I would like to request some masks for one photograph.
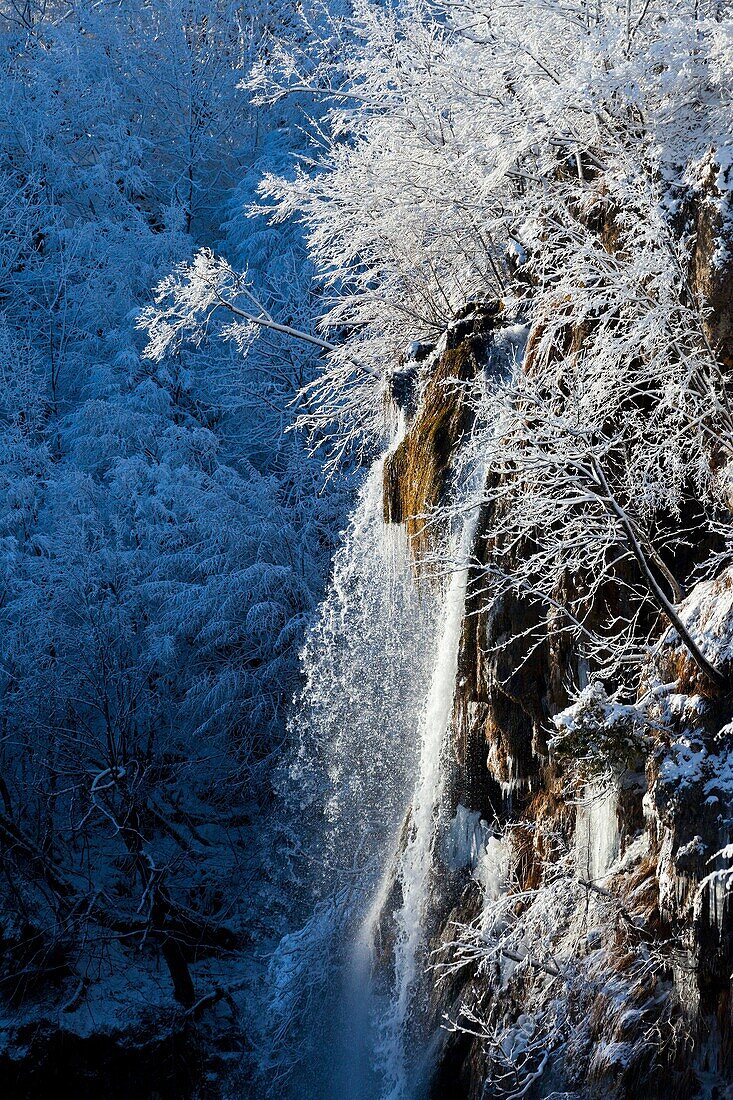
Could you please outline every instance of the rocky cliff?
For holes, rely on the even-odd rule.
[[[721,546],[696,521],[698,504],[692,486],[678,512],[660,509],[653,519],[664,549],[650,568],[660,583],[672,578],[676,626],[665,614],[629,606],[639,562],[623,554],[599,586],[558,564],[554,607],[528,593],[496,585],[491,565],[500,559],[504,570],[519,562],[527,546],[496,537],[500,493],[486,493],[473,538],[439,825],[436,830],[422,1009],[427,1031],[442,1027],[431,1071],[434,1100],[488,1097],[656,1097],[733,1095],[733,1026],[731,994],[733,915],[729,894],[733,816],[733,727],[728,679],[733,655],[733,574],[723,561],[711,566]],[[406,434],[385,465],[385,519],[406,525],[418,572],[434,557],[473,419],[469,383],[500,368],[502,333],[510,322],[500,301],[469,305],[436,349],[423,349],[396,374],[392,394],[407,418]],[[731,364],[733,261],[726,247],[729,213],[725,172],[711,154],[678,197],[677,232],[695,234],[687,278],[692,300],[700,301],[706,337],[724,376]],[[632,619],[640,656],[610,677],[563,628],[556,609],[570,590],[593,626],[613,637],[613,622]],[[622,246],[600,185],[586,222],[609,252]],[[543,319],[533,321],[520,370],[531,376],[543,338]],[[721,674],[714,684],[683,642],[685,630],[695,637],[703,658]],[[589,331],[569,325],[564,348],[568,361],[582,349]],[[711,477],[727,461],[717,442],[709,447]],[[393,890],[380,923],[387,930],[396,904]]]

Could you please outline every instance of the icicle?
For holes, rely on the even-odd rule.
[[[590,785],[586,786],[584,801],[578,805],[576,821],[576,868],[578,876],[588,881],[597,881],[605,876],[619,853],[619,834],[617,812],[617,792],[615,787]]]
[[[490,827],[481,818],[480,812],[468,810],[465,806],[459,804],[454,817],[448,826],[444,856],[446,867],[455,871],[467,868],[474,871],[486,849],[486,845],[491,835]]]

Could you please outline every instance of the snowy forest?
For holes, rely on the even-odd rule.
[[[720,0],[0,0],[0,1095],[15,1100],[65,1096],[137,1100],[733,1100],[733,4]]]

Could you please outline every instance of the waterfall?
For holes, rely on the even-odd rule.
[[[403,528],[383,523],[383,459],[373,464],[335,563],[331,588],[304,650],[306,686],[292,719],[300,750],[289,774],[289,788],[299,801],[298,834],[308,833],[312,890],[304,908],[319,912],[325,898],[344,897],[342,917],[336,904],[327,910],[332,919],[300,934],[311,966],[287,964],[277,981],[280,1000],[300,1021],[303,1052],[290,1094],[321,1100],[404,1100],[415,1097],[430,1036],[421,1033],[419,1009],[427,967],[425,932],[443,804],[444,752],[452,715],[470,555],[478,509],[466,507],[470,496],[482,485],[483,477],[461,476],[454,521],[439,557],[452,563],[443,579],[417,586]],[[289,994],[286,984],[291,970],[301,982],[322,983]],[[288,1032],[277,1020],[269,1029]],[[388,941],[385,953],[379,944],[382,933]]]
[[[395,972],[393,1001],[385,1030],[384,1049],[390,1100],[402,1100],[410,1092],[408,1057],[406,1046],[406,1026],[417,977],[417,966],[422,939],[424,910],[426,906],[436,820],[440,807],[443,779],[442,750],[452,711],[467,572],[462,569],[452,575],[446,595],[442,629],[421,732],[420,767],[410,813],[410,833],[400,860],[399,875],[402,888],[402,904],[395,914],[396,936],[394,955]]]
[[[405,1100],[414,1095],[421,1076],[419,1068],[421,1050],[410,1050],[409,1021],[414,999],[419,994],[420,976],[424,969],[421,953],[424,946],[424,923],[430,896],[430,880],[439,820],[442,808],[444,750],[452,716],[468,574],[468,559],[471,551],[477,516],[476,508],[464,515],[453,535],[453,567],[445,592],[429,690],[420,726],[420,764],[409,814],[409,830],[406,842],[399,856],[397,874],[401,887],[402,903],[395,913],[394,979],[391,1002],[382,1027],[381,1053],[385,1071],[385,1096],[390,1100]],[[469,492],[482,481],[469,478],[465,485]]]
[[[304,884],[294,895],[293,923],[304,922],[296,940],[308,957],[305,963],[292,959],[293,934],[286,936],[272,958],[269,985],[276,993],[264,1025],[265,1065],[285,1066],[290,1084],[278,1094],[325,1100],[371,1100],[382,1095],[375,1071],[371,1025],[378,997],[371,983],[373,930],[391,884],[390,867],[416,778],[421,715],[428,691],[440,605],[439,593],[428,585],[417,587],[404,529],[383,522],[383,458],[374,463],[362,487],[340,549],[335,557],[330,588],[303,650],[305,686],[292,714],[291,731],[297,749],[281,784],[282,801],[290,808],[289,835],[305,839],[305,865],[300,872]],[[272,1049],[274,1034],[282,1049]]]

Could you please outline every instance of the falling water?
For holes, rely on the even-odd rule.
[[[335,563],[330,590],[304,649],[304,661],[307,683],[291,724],[300,746],[291,774],[302,804],[310,803],[320,817],[316,842],[324,865],[324,888],[332,890],[335,879],[353,877],[371,865],[376,874],[381,868],[385,840],[392,842],[413,776],[415,749],[410,730],[425,695],[427,661],[425,649],[434,629],[435,601],[429,592],[418,592],[411,566],[405,533],[400,528],[386,525],[383,518],[383,460],[378,460],[371,469]]]
[[[376,463],[366,481],[335,566],[331,589],[304,651],[307,683],[293,722],[301,747],[290,778],[300,799],[299,835],[311,824],[312,902],[340,893],[345,898],[344,935],[329,950],[332,967],[316,997],[310,989],[302,996],[310,1045],[290,1094],[322,1100],[407,1100],[416,1096],[429,1035],[420,1032],[422,980],[427,968],[425,930],[443,801],[445,747],[452,714],[470,554],[478,510],[464,507],[484,479],[476,474],[460,478],[454,524],[443,552],[452,565],[443,581],[417,587],[403,528],[383,523],[383,460]],[[323,969],[324,941],[305,935],[312,966],[296,968],[298,975]],[[386,967],[378,939],[384,931],[388,938]]]
[[[308,849],[307,886],[302,900],[303,928],[300,941],[310,957],[306,966],[291,963],[289,937],[273,960],[277,1003],[267,1031],[282,1029],[288,1046],[303,1044],[303,1054],[288,1094],[323,1100],[371,1100],[382,1095],[374,1061],[371,1022],[379,1007],[371,982],[373,930],[391,881],[389,867],[416,778],[420,731],[419,719],[428,691],[440,606],[439,594],[429,586],[418,589],[403,528],[385,524],[383,516],[383,460],[377,461],[368,475],[335,562],[330,589],[304,651],[306,685],[291,724],[299,748],[282,789],[293,814],[292,832],[306,839]],[[326,909],[333,919],[320,926],[310,915],[338,896],[340,900]],[[285,1016],[302,1018],[296,1036],[282,1026]],[[330,938],[337,923],[345,932]],[[318,990],[304,984],[322,979]]]
[[[419,993],[426,908],[429,902],[430,880],[438,821],[442,808],[444,750],[452,716],[468,574],[468,559],[472,545],[477,513],[475,509],[464,517],[453,536],[455,562],[445,593],[429,691],[420,726],[420,765],[411,806],[407,840],[400,855],[397,872],[401,885],[402,903],[395,913],[394,982],[391,1003],[383,1023],[381,1051],[384,1061],[386,1085],[385,1095],[391,1100],[405,1100],[414,1095],[421,1075],[417,1067],[421,1052],[410,1049],[408,1024],[414,999]],[[470,478],[465,488],[472,490],[474,480]]]

